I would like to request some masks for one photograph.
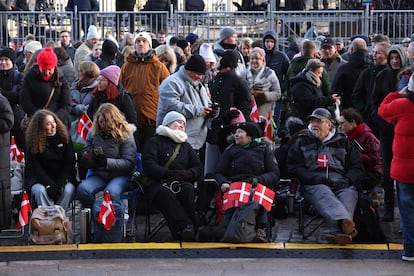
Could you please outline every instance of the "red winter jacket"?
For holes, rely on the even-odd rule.
[[[414,128],[412,127],[414,118],[414,102],[408,98],[403,96],[397,92],[392,92],[385,97],[378,110],[378,114],[386,121],[395,125],[394,132],[394,138],[392,150],[393,150],[393,159],[391,165],[391,177],[396,180],[405,183],[414,183]]]

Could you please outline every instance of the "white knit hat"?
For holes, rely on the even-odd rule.
[[[134,39],[134,43],[138,38],[142,38],[146,39],[149,44],[150,48],[152,48],[152,39],[149,33],[147,32],[141,32],[137,34]]]
[[[26,45],[24,47],[24,51],[30,52],[33,53],[37,51],[38,50],[43,48],[42,44],[38,41],[31,41]]]
[[[205,61],[208,62],[217,62],[211,46],[209,43],[205,43],[201,44],[199,51],[200,56],[202,56]]]
[[[94,39],[94,38],[99,39],[100,37],[100,36],[97,29],[95,25],[90,25],[87,32],[87,36],[86,38],[87,40]]]
[[[184,121],[184,123],[186,123],[186,119],[181,113],[174,111],[169,111],[165,116],[162,122],[162,125],[167,126],[175,121]]]

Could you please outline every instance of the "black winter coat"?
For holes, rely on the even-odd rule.
[[[40,77],[38,66],[35,66],[30,69],[24,79],[20,100],[21,105],[26,114],[32,116],[37,111],[44,108],[51,94],[52,89],[55,88],[53,96],[47,108],[49,110],[55,113],[64,124],[69,127],[70,123],[69,106],[71,99],[71,94],[65,78],[60,74],[59,81],[63,84],[59,87],[55,87],[56,78],[57,73],[51,80],[45,81]],[[56,73],[58,70],[56,67]]]
[[[306,120],[308,115],[312,113],[314,109],[322,107],[325,108],[333,105],[334,101],[331,96],[323,96],[321,88],[316,87],[314,84],[307,80],[305,76],[305,72],[301,72],[296,77],[291,79],[292,86],[291,89],[291,93],[293,101],[293,105],[292,109],[295,115],[302,119],[304,121]]]
[[[171,3],[170,0],[148,0],[142,10],[145,11],[169,11]]]
[[[14,117],[12,109],[8,101],[4,96],[0,94],[0,229],[4,229],[9,228],[11,221],[11,204],[10,169],[10,131],[13,125]]]
[[[116,11],[132,11],[134,9],[136,2],[136,0],[116,0]]]
[[[350,107],[353,107],[352,98],[352,93],[357,82],[359,76],[362,71],[368,67],[371,61],[368,51],[364,50],[359,50],[350,55],[349,58],[348,63],[341,65],[338,69],[332,82],[331,86],[333,93],[339,94],[341,97],[341,105],[343,109]]]
[[[275,187],[279,180],[279,169],[276,161],[270,148],[260,145],[256,142],[251,142],[249,146],[245,148],[235,144],[231,145],[222,155],[215,171],[215,178],[220,186],[224,183],[243,181],[255,176],[260,184],[270,187]]]

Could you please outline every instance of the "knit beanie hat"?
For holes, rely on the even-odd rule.
[[[238,117],[234,118],[230,121],[229,125],[236,125],[241,123],[246,122],[245,118],[242,112],[238,109],[234,107],[230,107],[230,110],[237,110],[239,113]]]
[[[141,32],[137,34],[134,39],[134,43],[138,38],[144,38],[149,44],[150,48],[152,48],[152,39],[148,32]]]
[[[114,57],[118,52],[118,48],[116,44],[112,41],[108,39],[107,39],[103,42],[102,47],[102,53],[107,56]]]
[[[189,33],[185,38],[185,40],[189,42],[191,45],[195,43],[199,38],[199,36],[193,33]]]
[[[203,58],[199,55],[195,54],[190,57],[184,66],[186,70],[192,71],[198,73],[203,74],[206,72],[207,68],[206,64]]]
[[[409,91],[414,92],[414,75],[413,73],[410,77],[408,84],[408,87],[407,87]]]
[[[220,64],[220,68],[224,68],[229,67],[232,69],[234,69],[238,67],[238,61],[240,57],[238,51],[234,50],[227,50],[223,53],[222,57],[219,62]]]
[[[37,58],[37,62],[40,69],[45,70],[50,70],[55,67],[57,66],[58,60],[56,55],[52,49],[53,48],[47,47],[38,54]]]
[[[237,34],[237,32],[234,28],[230,27],[225,27],[221,29],[219,35],[220,39],[219,37],[219,42],[221,42],[232,35]]]
[[[86,38],[87,40],[94,39],[98,39],[100,38],[99,34],[95,25],[90,25],[87,32],[87,36]]]
[[[261,131],[256,123],[248,122],[243,122],[238,125],[237,128],[244,130],[247,134],[247,136],[251,137],[253,139],[261,137]]]
[[[265,52],[262,48],[258,47],[254,47],[251,51],[250,56],[252,56],[254,54],[259,54],[264,60],[265,58]]]
[[[175,121],[184,121],[184,123],[186,123],[186,119],[181,113],[174,111],[169,111],[165,116],[162,122],[162,125],[167,126]]]
[[[6,48],[4,49],[0,52],[0,57],[6,57],[10,59],[14,66],[16,57],[15,51],[10,48]]]
[[[118,86],[120,74],[120,67],[116,65],[111,65],[106,67],[100,71],[100,75],[101,75],[106,78],[116,86]]]
[[[199,51],[200,56],[202,56],[206,62],[216,62],[216,58],[213,52],[211,45],[208,43],[204,43],[202,44],[201,45]]]
[[[31,41],[25,46],[24,47],[24,51],[25,51],[33,53],[40,49],[44,48],[43,47],[40,42],[36,41]]]
[[[286,126],[286,128],[291,136],[293,135],[302,129],[304,129],[304,124],[302,120],[300,118],[291,116],[287,119],[285,124]]]

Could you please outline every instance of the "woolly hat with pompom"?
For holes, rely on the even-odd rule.
[[[46,48],[38,54],[37,58],[37,62],[40,69],[45,70],[50,70],[55,67],[57,66],[58,62],[57,56],[56,55],[52,49],[53,48],[48,47]]]

